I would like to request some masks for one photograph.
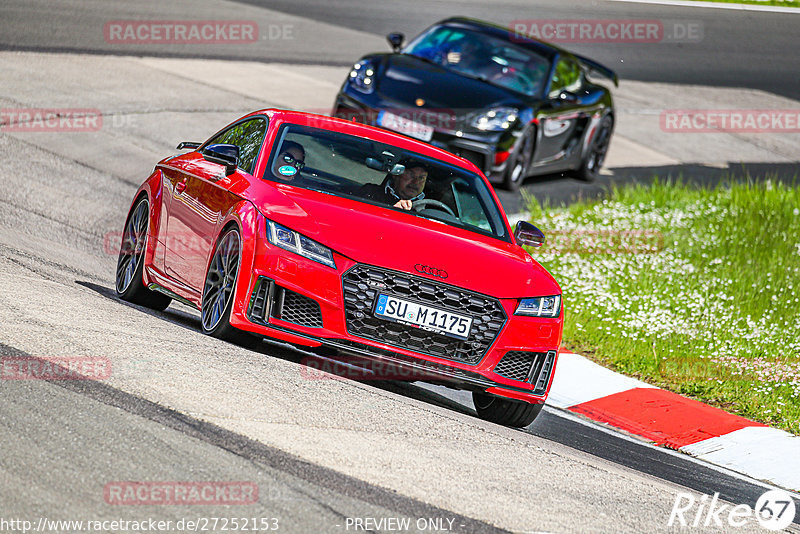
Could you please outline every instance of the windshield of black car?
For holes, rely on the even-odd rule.
[[[277,135],[263,179],[383,206],[389,209],[403,209],[394,205],[402,198],[412,200],[412,208],[408,213],[442,222],[449,225],[509,241],[502,215],[483,178],[472,172],[423,155],[373,140],[328,130],[286,123]]]
[[[408,45],[403,52],[426,60],[463,75],[481,80],[531,96],[540,96],[548,78],[549,62],[546,58],[519,46],[497,38],[456,27],[438,26],[421,35]]]

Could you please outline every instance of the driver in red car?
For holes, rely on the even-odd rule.
[[[282,144],[280,152],[273,165],[272,171],[275,176],[285,181],[293,181],[297,176],[300,170],[302,170],[305,164],[305,150],[303,146],[296,142],[287,140]]]
[[[387,175],[386,179],[380,184],[366,184],[361,187],[358,194],[370,200],[392,205],[405,210],[411,210],[413,202],[424,198],[424,190],[428,174],[428,169],[423,163],[411,160],[401,162],[405,167],[404,173],[397,175]]]

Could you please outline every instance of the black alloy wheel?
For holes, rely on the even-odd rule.
[[[240,265],[241,255],[241,241],[239,233],[235,228],[224,232],[219,240],[209,267],[204,287],[201,310],[201,324],[203,333],[218,338],[230,338],[237,330],[230,325],[230,315],[233,303],[233,297]]]
[[[149,290],[143,283],[144,256],[147,246],[147,241],[149,222],[149,201],[143,197],[135,206],[131,212],[125,226],[116,271],[116,294],[120,299],[161,311],[167,308],[172,300],[169,296]]]

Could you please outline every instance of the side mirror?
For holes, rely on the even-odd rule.
[[[404,33],[394,32],[387,35],[387,40],[392,48],[393,52],[398,52],[402,46],[404,41]]]
[[[517,225],[514,234],[517,243],[521,245],[528,245],[534,247],[540,247],[545,243],[546,239],[543,233],[537,227],[530,223],[521,220]]]
[[[225,175],[227,176],[235,172],[238,163],[239,155],[239,146],[228,144],[215,144],[206,146],[203,151],[203,157],[208,161],[225,166]]]
[[[176,148],[177,150],[190,149],[195,150],[200,147],[202,143],[196,142],[184,142],[186,141],[179,143]]]

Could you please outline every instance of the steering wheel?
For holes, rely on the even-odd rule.
[[[453,211],[445,204],[437,200],[431,199],[422,199],[413,203],[413,209],[418,212],[430,207],[437,210],[445,212],[454,217],[456,217]]]

